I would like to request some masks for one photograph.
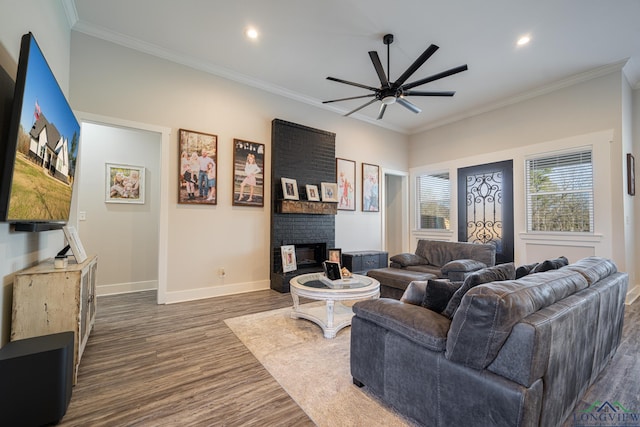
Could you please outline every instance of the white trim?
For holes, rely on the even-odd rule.
[[[627,293],[625,304],[629,305],[636,301],[640,296],[640,286],[636,285],[636,286],[630,289]]]
[[[379,184],[380,198],[381,228],[381,245],[383,250],[387,250],[386,233],[387,212],[383,205],[386,206],[387,195],[386,180],[387,175],[401,177],[402,195],[402,223],[401,227],[402,233],[402,244],[403,252],[409,251],[410,228],[409,215],[410,198],[409,189],[409,173],[405,171],[401,171],[384,168],[381,168],[381,182]]]
[[[130,293],[144,291],[157,290],[158,286],[158,280],[152,280],[150,281],[137,282],[114,284],[108,285],[96,286],[96,296],[103,296],[127,293]]]
[[[166,292],[166,298],[165,303],[167,304],[198,300],[221,296],[232,295],[270,289],[270,280],[261,280],[263,281],[240,283],[236,283],[228,285],[210,287],[204,287],[182,291]]]
[[[169,151],[171,132],[171,128],[155,125],[142,123],[84,112],[78,111],[75,113],[80,122],[85,122],[143,130],[159,133],[161,136],[161,153],[160,178],[160,202],[159,225],[158,235],[159,239],[158,256],[158,263],[157,300],[158,304],[163,304],[167,302],[168,258],[168,237],[169,231],[168,222],[169,200],[169,174],[165,172],[170,170],[169,163]],[[79,210],[78,205],[75,210]],[[75,216],[78,217],[78,211]]]

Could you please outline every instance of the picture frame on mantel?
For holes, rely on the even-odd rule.
[[[280,179],[282,184],[283,198],[286,200],[299,200],[298,188],[296,180],[291,178],[284,178],[284,177]]]
[[[356,162],[354,161],[340,158],[336,158],[336,164],[338,191],[338,204],[337,208],[340,210],[346,210],[355,211],[355,203],[356,185],[355,181],[356,171]]]
[[[627,153],[627,176],[628,194],[634,197],[635,193],[635,158],[631,153]]]
[[[338,202],[338,187],[336,183],[321,182],[321,191],[322,201],[332,203]]]

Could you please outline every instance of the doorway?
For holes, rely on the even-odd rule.
[[[79,113],[82,129],[78,172],[77,195],[74,206],[79,234],[87,250],[99,256],[99,270],[97,286],[97,295],[104,295],[149,290],[158,290],[158,303],[163,303],[166,291],[166,238],[166,176],[167,149],[170,133],[168,129]],[[106,174],[106,164],[126,165],[144,168],[145,196],[144,203],[109,203],[106,196],[108,181]]]
[[[408,179],[406,173],[391,171],[383,171],[384,179],[384,188],[383,201],[384,205],[382,222],[383,226],[383,249],[391,256],[405,252],[409,250],[408,238],[409,234],[408,219]]]
[[[499,162],[463,168],[458,169],[458,238],[459,242],[492,243],[496,245],[496,263],[506,263],[514,260],[513,180],[513,160]]]

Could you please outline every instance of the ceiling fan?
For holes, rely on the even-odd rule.
[[[368,52],[381,84],[380,88],[369,86],[332,77],[327,77],[328,80],[334,81],[369,90],[374,93],[365,95],[349,97],[326,101],[322,103],[329,103],[370,97],[374,98],[344,115],[348,116],[368,106],[377,101],[381,101],[379,112],[377,119],[382,119],[388,105],[397,103],[417,114],[422,110],[405,98],[409,96],[453,96],[456,91],[417,91],[412,89],[418,86],[468,70],[467,64],[462,65],[410,83],[404,83],[440,48],[432,43],[395,82],[390,82],[389,63],[389,51],[393,38],[393,34],[385,34],[382,41],[387,47],[387,71],[386,75],[376,50]]]

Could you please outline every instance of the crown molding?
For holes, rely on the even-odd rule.
[[[621,71],[628,61],[626,59],[621,61],[592,69],[566,78],[538,88],[518,94],[510,98],[487,104],[481,107],[475,109],[471,109],[456,115],[449,116],[441,120],[434,121],[425,126],[412,130],[410,135],[413,135],[458,121],[479,115],[512,105],[580,83],[618,71]]]
[[[174,51],[162,48],[156,45],[149,43],[94,25],[90,25],[77,19],[72,30],[126,47],[135,50],[217,76],[248,86],[256,88],[270,93],[340,114],[346,114],[347,110],[324,104],[319,99],[307,96],[263,81],[211,63],[207,63],[186,55],[179,54]],[[354,114],[349,117],[380,127],[404,134],[408,134],[408,130],[358,114]],[[73,0],[64,0],[69,2],[73,3]]]
[[[62,3],[64,10],[70,29],[74,29],[73,28],[79,20],[76,7],[74,0],[62,0]]]

